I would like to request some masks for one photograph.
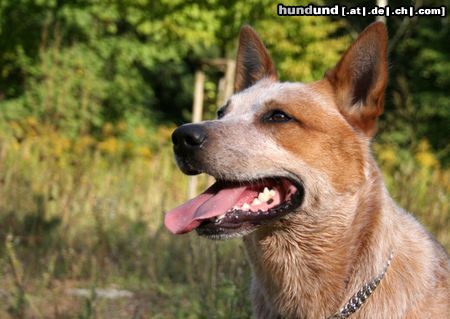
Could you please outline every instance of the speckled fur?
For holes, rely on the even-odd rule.
[[[375,23],[367,29],[323,80],[309,84],[278,82],[270,57],[254,31],[246,26],[241,34],[237,63],[236,94],[230,98],[224,117],[219,120],[204,122],[209,132],[209,144],[205,146],[204,170],[217,178],[232,180],[245,180],[290,174],[299,178],[305,189],[305,197],[300,208],[283,219],[260,228],[243,238],[253,273],[251,288],[253,308],[256,318],[327,318],[340,309],[355,292],[381,272],[391,252],[393,256],[392,264],[377,289],[363,306],[351,318],[392,318],[449,318],[449,276],[450,268],[448,254],[415,219],[394,203],[387,191],[380,172],[370,151],[370,140],[375,131],[376,119],[383,110],[384,91],[387,79],[387,65],[385,55],[387,43],[385,27]],[[374,68],[369,74],[375,77],[363,100],[352,105],[356,78],[365,72],[355,68]],[[276,107],[294,117],[299,121],[272,125],[262,123],[261,116],[269,109]]]

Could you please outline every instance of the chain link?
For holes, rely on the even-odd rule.
[[[357,293],[353,295],[347,303],[341,308],[339,312],[328,318],[329,319],[341,319],[348,318],[352,314],[356,312],[364,303],[377,287],[383,278],[387,271],[387,270],[391,263],[393,257],[393,253],[391,252],[387,262],[382,272],[377,276],[370,282],[365,284]]]

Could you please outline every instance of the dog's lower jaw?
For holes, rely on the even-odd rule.
[[[204,233],[201,229],[196,229],[198,235],[205,237],[211,240],[223,241],[231,239],[243,237],[248,235],[252,233],[257,230],[257,227],[254,228],[244,229],[240,231],[231,233],[227,233],[209,234]]]
[[[195,230],[199,236],[205,237],[211,240],[223,241],[236,238],[244,238],[244,239],[253,233],[261,229],[273,229],[281,226],[280,224],[285,222],[297,214],[302,213],[296,209],[295,211],[290,212],[276,220],[271,221],[269,224],[265,225],[264,224],[258,225],[254,225],[250,227],[242,229],[236,232],[230,233],[207,233],[204,229],[200,227]]]

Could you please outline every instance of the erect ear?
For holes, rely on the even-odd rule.
[[[276,69],[267,50],[257,34],[250,26],[245,25],[240,29],[239,46],[237,54],[236,69],[235,84],[234,86],[235,92],[241,91],[251,86],[264,77],[272,78],[273,80],[277,79]]]
[[[336,66],[326,73],[325,77],[332,85],[334,89],[337,104],[340,111],[352,126],[366,134],[367,136],[372,137],[376,130],[377,118],[383,113],[384,105],[384,94],[387,82],[387,45],[388,41],[387,32],[385,25],[379,21],[368,26],[346,52]]]

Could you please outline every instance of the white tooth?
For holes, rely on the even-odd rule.
[[[261,201],[257,198],[255,198],[251,204],[251,205],[255,206],[256,205],[260,205],[261,203]]]
[[[264,202],[268,201],[271,197],[271,192],[266,186],[263,191],[264,192],[259,193],[258,198],[260,201]]]
[[[242,207],[242,210],[247,211],[250,209],[250,205],[248,203],[244,203]]]
[[[225,216],[225,214],[223,214],[221,215],[216,218],[216,222],[218,222],[222,220]]]
[[[267,197],[265,193],[259,193],[258,196],[258,200],[262,201],[260,202],[265,202],[267,199]]]
[[[270,190],[269,192],[270,198],[274,198],[276,194],[275,190]]]

